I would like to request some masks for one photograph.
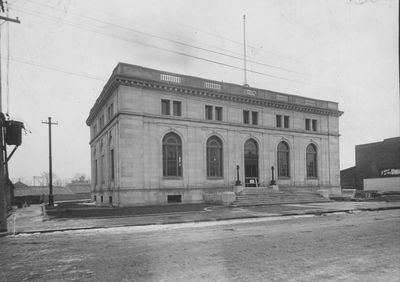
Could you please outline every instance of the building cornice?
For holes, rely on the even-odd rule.
[[[244,94],[239,94],[226,91],[222,88],[217,90],[190,86],[180,83],[166,82],[147,79],[133,75],[121,75],[118,73],[125,73],[118,68],[126,66],[136,69],[140,67],[123,64],[119,64],[114,70],[112,75],[106,84],[95,104],[91,110],[86,122],[88,126],[90,125],[113,91],[120,85],[143,88],[179,94],[188,95],[226,101],[259,106],[307,113],[321,115],[325,115],[337,117],[341,116],[344,112],[327,107],[321,107],[290,102],[282,101],[275,99],[269,99],[255,95]],[[244,92],[247,90],[255,93],[267,90],[243,87]],[[280,93],[275,94],[282,95],[287,98],[290,96],[305,99],[309,98]],[[211,80],[197,78],[192,78],[206,83]],[[221,83],[222,85],[235,86],[236,88],[241,86],[225,83]],[[156,74],[162,75],[164,72],[152,70]],[[314,102],[317,101],[329,103],[328,101],[309,99]],[[146,71],[151,69],[142,68]],[[180,78],[177,75],[172,77]],[[212,81],[211,84],[216,84]]]
[[[214,91],[202,89],[198,89],[185,86],[166,84],[158,82],[134,79],[125,77],[116,77],[115,80],[118,85],[123,85],[127,86],[144,88],[170,92],[214,99],[224,100],[232,102],[243,103],[260,106],[288,110],[312,113],[322,115],[329,115],[338,117],[342,115],[342,111],[318,107],[312,106],[302,105],[286,102],[266,99],[253,96],[240,95],[218,91]]]

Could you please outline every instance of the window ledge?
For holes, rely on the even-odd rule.
[[[182,180],[182,177],[180,176],[163,176],[163,179],[166,180]]]
[[[219,177],[220,176],[216,177],[207,177],[207,180],[222,180],[225,178],[223,176]]]

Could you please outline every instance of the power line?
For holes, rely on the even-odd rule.
[[[156,35],[129,27],[109,22],[93,17],[91,17],[71,12],[67,13],[72,15],[87,19],[100,23],[124,29],[140,34],[150,37],[166,41],[188,47],[208,52],[219,55],[243,61],[242,57],[235,56],[220,52],[201,47],[197,46],[187,43],[171,39],[161,36]],[[302,74],[302,73],[282,67],[272,65],[252,60],[246,60],[249,62],[271,68],[278,69],[293,73]],[[61,9],[57,9],[56,7],[38,2],[32,1],[35,4],[49,8],[54,10],[61,11]],[[229,51],[226,48],[225,51]],[[237,41],[232,41],[235,42]],[[251,47],[254,48],[256,47]]]
[[[138,44],[163,51],[173,53],[179,55],[188,57],[224,66],[240,70],[243,70],[243,68],[228,64],[201,57],[181,52],[165,48],[151,44],[142,42],[137,40],[127,39],[120,36],[113,35],[88,28],[84,28],[82,24],[77,24],[65,21],[62,23],[82,30],[83,30],[122,40]],[[280,76],[265,73],[252,70],[247,70],[249,72],[257,74],[268,77],[273,78],[289,81],[302,84],[311,84],[301,81],[287,78]],[[38,12],[24,11],[26,10],[16,9],[17,11],[46,19],[56,22],[60,22],[58,19],[42,13]]]
[[[80,73],[60,68],[52,66],[50,66],[40,63],[31,61],[27,61],[27,60],[15,57],[10,57],[10,60],[16,62],[46,69],[63,73],[81,77],[84,77],[96,80],[102,81],[106,81],[108,80],[97,76],[96,76],[84,73]],[[2,60],[7,58],[5,56],[1,56]]]
[[[179,26],[183,26],[192,29],[196,30],[208,35],[227,41],[231,42],[238,45],[242,47],[243,43],[239,41],[217,34],[199,28],[182,22],[178,22]],[[300,62],[300,60],[290,57],[267,50],[263,49],[260,47],[248,44],[247,43],[247,47],[249,47],[253,49],[256,49],[262,52],[271,54],[277,57],[282,58],[288,60],[296,61]],[[231,51],[226,49],[220,48],[216,46],[212,46],[214,48],[226,51],[234,54],[241,55],[241,53]],[[162,15],[158,15],[152,14],[158,17],[166,19],[170,22],[171,22],[171,18],[166,18],[166,17]],[[45,4],[33,1],[30,2],[33,2],[43,6],[47,4]],[[55,10],[55,6],[47,5],[50,8],[54,8]],[[211,45],[205,44],[200,42],[200,44],[211,46]],[[165,32],[164,30],[164,33],[170,34],[172,33]],[[61,8],[57,10],[61,11]],[[100,11],[104,12],[104,9]]]

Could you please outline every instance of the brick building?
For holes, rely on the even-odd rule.
[[[272,178],[271,167],[275,168],[275,176],[281,190],[316,191],[322,188],[334,193],[340,190],[339,159],[339,117],[342,113],[335,102],[318,100],[239,85],[161,71],[119,62],[93,107],[86,122],[92,131],[90,137],[92,176],[92,199],[99,203],[112,203],[119,206],[176,202],[193,203],[202,202],[204,193],[219,191],[231,191],[237,179],[237,166],[239,166],[239,178],[247,186],[268,186]]]
[[[393,182],[395,177],[400,177],[400,137],[391,138],[385,139],[381,142],[377,142],[358,145],[355,148],[355,154],[356,164],[355,166],[341,171],[341,182],[342,188],[353,188],[361,190],[364,189],[364,182],[369,182],[365,179],[381,179],[381,181],[376,182],[378,186],[386,185],[382,182]],[[378,189],[381,187],[375,187]]]

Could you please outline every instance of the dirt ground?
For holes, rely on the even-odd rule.
[[[0,237],[0,281],[7,281],[164,281],[372,281],[399,281],[400,273],[400,210],[389,210],[376,212],[360,212],[349,214],[291,218],[270,221],[266,220],[243,222],[210,222],[155,226],[139,226],[93,230],[60,232],[41,234]]]

